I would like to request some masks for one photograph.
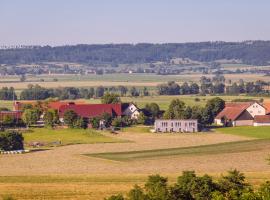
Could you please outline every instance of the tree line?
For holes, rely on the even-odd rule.
[[[269,64],[270,58],[270,54],[265,52],[270,52],[270,41],[250,41],[246,42],[208,42],[186,43],[153,44],[148,43],[132,44],[115,44],[93,45],[75,45],[51,47],[52,46],[35,46],[34,48],[8,49],[0,49],[0,63],[5,64],[35,63],[46,62],[73,62],[87,64],[111,64],[112,67],[116,67],[120,64],[148,63],[160,61],[166,62],[174,58],[187,58],[195,61],[206,62],[212,62],[218,60],[241,60],[244,64],[259,65],[265,65]]]
[[[220,177],[217,180],[210,176],[206,174],[202,176],[198,176],[194,171],[184,171],[181,176],[177,177],[177,182],[174,184],[168,184],[168,178],[158,175],[153,175],[149,176],[146,182],[143,187],[136,185],[125,196],[121,194],[111,196],[104,200],[270,200],[270,182],[268,181],[262,184],[257,188],[255,189],[251,184],[246,181],[245,175],[237,170],[230,170],[227,174]]]
[[[107,87],[99,86],[95,88],[92,87],[88,88],[66,87],[52,88],[48,88],[42,87],[38,84],[34,85],[30,83],[27,88],[21,91],[18,97],[13,87],[7,88],[9,87],[3,87],[0,91],[0,100],[14,100],[18,99],[23,100],[44,100],[50,98],[57,98],[63,100],[69,99],[71,100],[83,98],[85,99],[96,98],[100,98],[106,94],[107,92],[112,93],[118,94],[120,96],[127,96],[127,95],[135,97],[138,96],[146,96],[151,95],[147,87],[141,88],[131,87],[129,88],[125,86]]]
[[[179,84],[173,81],[169,81],[168,83],[160,84],[157,87],[157,95],[182,95],[195,94],[204,95],[208,94],[213,95],[219,94],[226,95],[237,95],[241,94],[256,95],[270,95],[269,91],[264,89],[264,86],[269,86],[270,83],[263,81],[249,82],[245,82],[240,79],[238,83],[234,82],[234,83],[225,84],[225,78],[220,80],[216,78],[219,77],[208,78],[203,76],[200,80],[200,84],[194,83],[190,83],[185,82],[179,85]]]

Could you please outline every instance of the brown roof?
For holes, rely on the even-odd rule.
[[[225,107],[216,117],[216,119],[223,119],[221,118],[225,117],[229,120],[235,121],[248,107],[254,103],[255,102],[246,102],[242,103],[242,102],[240,103],[226,103]]]
[[[270,102],[266,102],[268,103],[264,103],[264,107],[266,108],[266,114],[270,114]]]
[[[270,123],[270,115],[263,115],[259,116],[255,116],[254,121],[254,123]]]

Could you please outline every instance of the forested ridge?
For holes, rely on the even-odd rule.
[[[151,43],[131,44],[115,44],[93,45],[89,45],[83,44],[71,46],[59,46],[55,47],[47,46],[33,46],[33,48],[0,49],[0,64],[15,64],[47,62],[73,62],[85,64],[102,64],[106,63],[111,64],[124,64],[149,63],[158,61],[162,61],[166,62],[173,58],[188,58],[195,61],[206,62],[211,62],[223,59],[234,59],[241,60],[243,64],[260,65],[266,65],[270,63],[270,41],[247,41],[245,42],[209,42],[187,43],[149,44]]]

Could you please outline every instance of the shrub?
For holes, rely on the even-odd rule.
[[[24,147],[23,143],[24,139],[21,133],[15,131],[12,131],[8,132],[4,132],[0,133],[0,149],[1,149],[5,151],[17,150],[21,150],[25,148]]]

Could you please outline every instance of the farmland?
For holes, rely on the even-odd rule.
[[[72,86],[73,87],[87,87],[108,86],[116,86],[120,85],[142,87],[154,87],[161,83],[169,81],[174,81],[178,83],[189,82],[199,82],[201,76],[212,77],[215,75],[196,74],[170,75],[142,74],[123,74],[112,74],[96,75],[92,74],[86,75],[45,75],[31,76],[27,77],[26,82],[20,82],[20,77],[16,76],[7,76],[2,78],[0,83],[0,87],[13,87],[17,90],[21,90],[26,88],[28,84],[38,84],[42,86],[47,88],[66,87]],[[254,81],[258,80],[269,81],[270,77],[263,74],[227,74],[229,75],[224,75],[226,79],[235,82],[239,81],[240,77],[245,81]],[[53,81],[57,78],[57,82]]]
[[[161,109],[167,109],[171,100],[178,98],[184,102],[189,106],[193,106],[197,105],[200,106],[204,106],[209,99],[216,97],[217,96],[213,96],[187,95],[181,95],[169,96],[163,95],[165,96],[156,96],[132,97],[128,96],[126,97],[121,97],[121,101],[124,102],[131,102],[136,103],[138,107],[142,108],[148,103],[154,102],[158,104],[159,105]],[[231,101],[237,99],[242,99],[259,100],[262,98],[260,97],[255,97],[242,95],[240,96],[218,96],[220,97],[226,101]],[[12,106],[13,102],[11,101],[0,101],[0,107],[6,107],[12,110]],[[79,99],[78,101],[82,102],[83,101],[86,103],[101,103],[101,99]],[[265,96],[264,101],[269,102],[270,98],[266,97]]]
[[[226,132],[221,128],[212,132],[188,134],[157,134],[149,133],[149,127],[142,126],[138,127],[125,128],[116,135],[112,135],[106,132],[93,133],[102,138],[104,143],[96,143],[96,137],[91,141],[81,137],[81,133],[75,131],[72,135],[78,134],[82,144],[62,146],[43,151],[19,155],[0,155],[1,166],[0,177],[0,191],[4,194],[9,194],[20,199],[65,199],[102,199],[109,195],[121,192],[125,193],[135,184],[143,184],[149,174],[159,173],[168,177],[171,182],[175,182],[175,178],[182,170],[196,170],[199,174],[206,173],[216,176],[230,169],[235,168],[247,173],[248,180],[256,185],[270,178],[270,168],[266,160],[269,154],[270,142],[266,133],[270,131],[268,127],[259,127],[258,131],[253,131],[249,134],[250,127],[243,127],[238,131],[230,129]],[[54,141],[62,135],[41,129],[41,133],[33,131],[33,135],[26,135],[26,141],[31,141],[41,138]],[[62,140],[68,144],[73,137],[65,136]],[[62,134],[69,134],[67,129]]]
[[[44,144],[44,147],[49,147],[53,145],[55,143],[61,142],[61,145],[88,144],[97,143],[109,143],[124,142],[122,140],[110,137],[105,136],[101,134],[94,130],[89,129],[83,130],[85,129],[72,129],[74,130],[66,129],[57,129],[57,130],[42,128],[34,128],[36,129],[31,129],[23,133],[26,145],[34,142],[38,142]]]

